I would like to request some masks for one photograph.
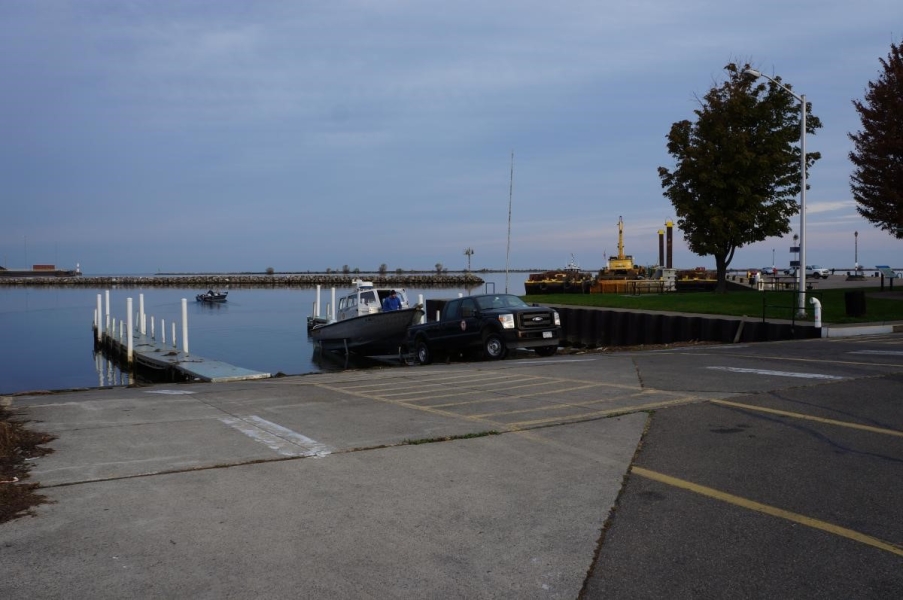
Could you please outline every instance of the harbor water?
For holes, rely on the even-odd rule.
[[[189,354],[257,371],[293,375],[371,365],[371,361],[346,362],[333,356],[320,356],[307,336],[306,321],[313,311],[316,288],[229,288],[228,302],[222,303],[201,303],[194,300],[200,289],[153,287],[130,287],[124,289],[110,288],[110,315],[118,321],[127,319],[127,299],[132,297],[133,311],[138,311],[139,296],[143,294],[145,315],[154,317],[157,338],[161,338],[160,319],[164,320],[166,341],[171,344],[171,322],[181,323],[181,299],[188,299]],[[0,287],[0,395],[29,391],[73,389],[129,384],[129,375],[93,349],[92,324],[99,294],[105,303],[105,289],[84,289],[76,287],[18,287]],[[455,297],[459,294],[480,293],[487,289],[502,292],[506,289],[506,273],[479,274],[488,283],[473,290],[448,288],[406,289],[412,303],[421,295],[426,299]],[[524,293],[524,273],[508,273],[508,291],[520,295]],[[321,289],[322,313],[331,298],[331,289]],[[178,342],[181,346],[181,328],[177,327]]]

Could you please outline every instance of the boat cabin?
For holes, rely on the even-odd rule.
[[[355,291],[339,299],[337,305],[336,320],[340,321],[354,317],[382,312],[382,301],[390,295],[393,289],[374,288],[372,282],[366,282],[359,280],[355,280],[356,287]],[[401,309],[409,308],[407,297],[404,289],[394,288],[401,302]]]

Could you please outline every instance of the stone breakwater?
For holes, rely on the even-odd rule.
[[[484,280],[471,274],[454,275],[382,275],[294,274],[275,275],[255,274],[198,274],[194,275],[153,276],[104,276],[0,278],[0,286],[24,286],[83,287],[87,288],[136,287],[226,288],[233,287],[312,287],[320,285],[326,288],[351,288],[355,279],[371,282],[377,287],[406,287],[417,288],[440,287],[457,287],[470,288],[482,285]]]

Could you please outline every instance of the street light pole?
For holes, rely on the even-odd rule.
[[[801,180],[800,203],[800,231],[799,235],[800,247],[800,264],[798,272],[798,312],[800,316],[805,316],[806,312],[805,296],[806,292],[806,246],[805,242],[806,220],[806,189],[807,185],[806,174],[806,123],[807,111],[805,95],[798,95],[782,83],[767,75],[753,69],[746,69],[745,73],[758,77],[763,77],[772,82],[799,101],[801,106],[801,131],[800,135],[801,145]]]

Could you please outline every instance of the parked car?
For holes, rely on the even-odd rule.
[[[823,268],[818,265],[808,265],[806,268],[806,277],[827,279],[830,274],[830,270],[826,268]],[[784,274],[795,276],[797,275],[797,267],[792,267],[784,270]]]

